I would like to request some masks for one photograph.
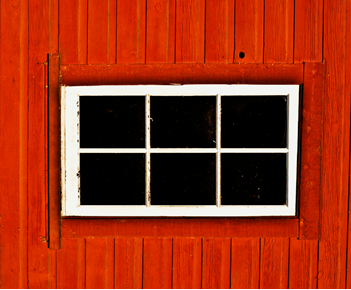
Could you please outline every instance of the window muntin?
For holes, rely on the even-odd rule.
[[[294,216],[296,211],[296,181],[298,125],[299,91],[299,85],[186,85],[182,86],[103,86],[81,87],[62,87],[62,138],[63,142],[62,151],[62,181],[63,191],[62,212],[64,216]],[[119,98],[127,98],[133,102],[133,98],[143,97],[145,101],[145,144],[144,148],[89,148],[83,148],[79,145],[80,127],[80,100],[88,96],[96,98],[97,102],[104,96],[115,96]],[[81,205],[80,201],[81,169],[80,155],[89,154],[127,154],[143,156],[145,164],[145,205]],[[216,114],[214,146],[207,148],[152,148],[152,115],[150,115],[150,101],[168,97],[179,98],[186,97],[195,98],[201,96],[208,96],[216,99]],[[170,205],[152,205],[152,192],[150,192],[150,185],[157,187],[154,180],[150,178],[152,174],[152,161],[157,159],[156,155],[169,154],[195,155],[200,153],[214,155],[216,162],[215,205]],[[228,108],[223,108],[222,102],[226,103],[235,98],[264,98],[268,96],[270,100],[277,99],[281,101],[282,96],[286,101],[286,111],[285,123],[287,135],[278,145],[267,145],[263,142],[260,148],[253,148],[246,144],[244,148],[221,148],[221,130],[227,130],[221,125],[221,121],[226,122],[226,118],[222,115]],[[231,154],[236,154],[241,158],[255,158],[261,155],[265,158],[269,155],[286,156],[286,176],[285,205],[230,205],[234,199],[224,191],[220,180],[227,175],[220,172],[229,166],[227,160],[235,156]],[[280,188],[285,187],[280,180]],[[97,197],[103,193],[95,193]],[[272,183],[275,177],[271,177]]]

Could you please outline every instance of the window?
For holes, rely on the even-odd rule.
[[[62,212],[64,216],[236,216],[296,216],[296,202],[299,90],[299,85],[184,85],[150,86],[120,86],[62,87],[61,105],[62,171]]]

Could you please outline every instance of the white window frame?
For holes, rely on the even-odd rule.
[[[194,217],[233,217],[282,216],[296,216],[296,194],[298,139],[299,105],[299,85],[143,85],[137,86],[61,86],[61,157],[62,211],[62,216],[101,216],[119,217],[132,216],[139,217],[143,216]],[[115,95],[132,96],[141,95],[145,96],[146,117],[145,132],[146,141],[145,148],[139,149],[118,148],[108,149],[79,149],[79,97],[84,95],[91,96],[108,96]],[[193,148],[175,149],[150,148],[150,96],[217,96],[216,148],[208,149],[204,148],[200,149]],[[178,206],[150,205],[150,154],[160,152],[177,153],[216,153],[216,205],[194,206]],[[146,193],[144,206],[80,205],[79,178],[79,153],[145,153]],[[287,96],[287,148],[250,148],[246,149],[230,148],[221,148],[221,134],[220,130],[221,114],[221,96],[272,96],[276,95]],[[287,153],[287,176],[286,205],[221,205],[220,167],[221,153]]]

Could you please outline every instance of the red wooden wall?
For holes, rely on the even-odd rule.
[[[351,256],[349,236],[350,110],[351,82],[351,0],[119,0],[0,0],[0,246],[0,288],[130,288],[201,288],[340,288],[351,287],[351,271],[346,272]],[[217,238],[202,237],[132,238],[112,237],[108,238],[74,237],[62,239],[62,249],[48,250],[47,147],[47,94],[46,61],[47,53],[60,53],[62,64],[231,63],[279,63],[326,62],[322,159],[322,188],[320,204],[320,240],[299,240],[295,238]],[[239,51],[245,53],[243,60],[238,57]]]

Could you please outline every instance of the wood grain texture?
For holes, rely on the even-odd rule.
[[[322,168],[321,223],[321,239],[319,245],[318,288],[345,288],[346,283],[347,222],[348,204],[350,141],[350,95],[346,95],[346,85],[345,81],[346,71],[350,69],[346,65],[346,42],[345,33],[350,29],[346,25],[347,1],[341,0],[337,1],[325,1],[324,12],[324,54],[326,65],[326,71],[324,113]]]
[[[107,64],[116,62],[116,25],[117,21],[116,16],[116,0],[89,0],[88,3],[88,64]]]
[[[294,59],[294,63],[309,62],[322,62],[323,30],[323,1],[321,0],[306,1],[300,0],[295,0],[295,26]]]
[[[205,63],[233,63],[234,43],[234,0],[208,0],[206,3],[206,17],[205,58]]]
[[[107,85],[168,84],[173,83],[186,84],[264,84],[268,83],[273,84],[303,84],[303,64],[290,65],[256,64],[237,65],[215,64],[153,64],[151,65],[112,65],[108,66],[96,65],[61,65],[61,72],[62,76],[61,81],[63,85]]]
[[[231,255],[231,238],[203,238],[202,276],[202,288],[226,288],[226,289],[230,288],[230,277],[231,271],[230,267]]]
[[[167,237],[171,238],[180,237],[293,237],[297,238],[299,233],[299,223],[298,219],[200,219],[164,219],[160,218],[154,219],[135,219],[131,218],[121,219],[81,219],[63,219],[61,225],[61,232],[62,238],[67,238],[120,237],[130,238],[133,237]]]
[[[290,246],[289,269],[289,288],[296,289],[316,289],[317,287],[318,247],[318,241],[307,241],[294,239],[290,239]]]
[[[146,63],[174,63],[175,59],[175,0],[147,0],[146,33]]]
[[[61,249],[57,253],[57,288],[66,289],[70,289],[85,288],[85,261],[86,257],[85,244],[85,239],[62,239],[62,245]]]
[[[202,238],[173,238],[173,251],[172,255],[173,259],[173,288],[178,289],[201,289],[202,259]]]
[[[12,288],[27,287],[27,222],[26,218],[27,208],[26,188],[27,184],[27,158],[26,154],[27,134],[26,118],[27,114],[27,87],[28,68],[27,64],[28,52],[28,35],[26,29],[28,29],[28,19],[26,14],[28,6],[28,1],[6,2],[1,0],[0,7],[0,115],[0,158],[1,162],[0,171],[0,247],[0,288]]]
[[[289,239],[263,238],[261,241],[261,250],[260,273],[260,288],[265,288],[269,289],[274,288],[287,288],[288,286],[289,268]]]
[[[143,254],[143,288],[164,288],[168,289],[172,288],[172,238],[160,238],[154,239],[146,238],[144,239]]]
[[[65,64],[83,64],[87,63],[87,25],[88,9],[87,5],[88,0],[79,0],[75,1],[65,0],[60,0],[59,3],[59,52],[61,56],[61,62]]]
[[[265,19],[264,42],[264,63],[293,63],[294,35],[294,0],[265,0]]]
[[[48,263],[50,258],[48,254],[47,227],[47,208],[48,204],[47,195],[47,180],[46,176],[47,164],[47,108],[46,67],[43,63],[47,61],[47,54],[49,50],[49,3],[45,0],[29,1],[29,62],[28,105],[28,178],[28,210],[30,214],[28,214],[28,288],[48,288]]]
[[[49,54],[48,59],[49,90],[48,103],[48,124],[49,130],[48,134],[49,152],[49,181],[48,179],[49,192],[49,247],[57,251],[60,247],[60,225],[61,215],[60,211],[61,193],[61,180],[60,176],[61,158],[60,152],[61,148],[60,131],[60,62],[60,56],[56,54]]]
[[[114,264],[115,260],[114,245],[114,239],[110,238],[111,239],[86,239],[86,288],[96,288],[100,289],[104,288],[109,289],[114,288],[114,271],[115,273]]]
[[[139,238],[116,238],[115,241],[115,288],[122,289],[133,288],[138,289],[142,289],[142,271],[143,249],[143,239]]]
[[[259,288],[260,262],[260,238],[232,238],[231,263],[231,288],[235,289],[239,289],[248,288],[255,289]]]
[[[49,0],[49,49],[48,53],[58,54],[59,52],[59,0]]]
[[[204,59],[205,21],[205,1],[199,0],[178,0],[176,9],[176,63],[203,63]]]
[[[321,184],[321,166],[322,146],[323,124],[324,83],[325,71],[325,66],[321,63],[306,63],[305,67],[303,93],[302,116],[301,115],[302,122],[300,138],[301,138],[300,145],[300,195],[299,199],[300,203],[300,239],[308,239],[319,240],[319,224]]]
[[[121,64],[126,63],[145,63],[145,44],[146,8],[146,0],[131,0],[127,1],[123,0],[117,0],[117,63]]]
[[[235,1],[235,42],[234,63],[263,63],[263,41],[264,19],[264,1],[260,0],[249,0],[244,1]],[[245,54],[244,58],[239,57],[240,51]]]

